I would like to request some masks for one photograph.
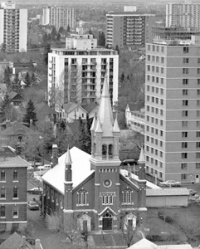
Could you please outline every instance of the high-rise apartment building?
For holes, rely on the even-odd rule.
[[[57,30],[61,27],[65,28],[66,30],[69,26],[70,29],[74,29],[75,27],[75,12],[74,8],[69,8],[66,6],[52,6],[43,9],[42,21],[42,25],[50,25],[55,26]]]
[[[79,104],[86,104],[97,101],[99,100],[104,80],[107,80],[109,86],[110,94],[113,104],[118,100],[118,62],[119,58],[117,51],[109,49],[93,48],[95,49],[72,49],[54,48],[50,54],[49,52],[48,67],[48,89],[49,103],[50,105],[55,104],[56,108],[58,111],[64,103],[71,102],[75,102]],[[55,94],[51,91],[55,90]],[[54,98],[52,103],[52,98]]]
[[[200,30],[200,4],[190,4],[185,3],[183,4],[171,3],[166,5],[166,27],[180,27],[197,30]]]
[[[183,182],[199,182],[200,176],[200,41],[187,41],[157,41],[146,45],[146,77],[145,108],[145,142],[146,164],[146,169],[148,173],[162,180],[167,180],[171,179]]]
[[[120,13],[110,13],[106,15],[106,45],[110,48],[116,48],[117,45],[120,48],[127,48],[144,47],[146,42],[152,42],[151,26],[156,23],[155,22],[155,15],[151,14],[138,14],[134,12],[124,12]]]
[[[1,5],[0,12],[0,44],[5,51],[9,53],[19,52],[23,52],[27,51],[27,9],[19,9],[15,8],[15,4],[10,2]]]

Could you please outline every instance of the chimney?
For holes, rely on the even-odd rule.
[[[53,168],[54,166],[58,164],[58,149],[57,144],[53,144],[52,149],[52,163],[51,167]]]
[[[40,244],[40,239],[36,239],[35,242],[35,249],[42,249],[41,242]]]
[[[25,249],[26,247],[26,236],[22,236],[22,248]]]

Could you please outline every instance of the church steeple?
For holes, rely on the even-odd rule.
[[[120,165],[119,156],[119,141],[120,131],[117,119],[113,120],[113,113],[109,93],[108,85],[105,79],[103,87],[100,101],[99,110],[96,118],[94,118],[91,128],[92,140],[92,155],[91,162],[93,161],[91,169],[94,169],[94,164],[104,164],[106,159],[107,164],[114,165]]]
[[[110,98],[109,94],[108,85],[106,81],[106,79],[103,86],[103,88],[100,103],[99,109],[98,116],[101,126],[103,132],[103,136],[112,136],[113,126],[113,115]]]

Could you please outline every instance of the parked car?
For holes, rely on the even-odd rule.
[[[46,164],[42,166],[38,166],[37,169],[42,170],[47,170],[51,169],[51,165],[50,164]]]
[[[200,202],[200,198],[198,194],[196,194],[194,195],[189,197],[189,201],[194,202]]]
[[[27,191],[28,193],[38,195],[42,193],[42,188],[38,187],[33,187],[35,188],[29,189]]]
[[[181,187],[181,183],[177,181],[173,180],[168,180],[164,182],[160,182],[160,186],[163,187]]]
[[[39,210],[39,204],[37,202],[33,201],[29,201],[27,205],[30,210]]]
[[[197,191],[193,189],[188,189],[190,196],[195,196],[193,195],[197,194]]]

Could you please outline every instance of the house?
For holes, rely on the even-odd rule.
[[[134,131],[140,133],[144,135],[144,131],[145,117],[145,110],[143,109],[139,110],[141,111],[137,111],[133,109],[132,110],[132,105],[128,104],[125,110],[125,114],[126,122],[127,127],[128,127]]]
[[[39,133],[28,127],[18,121],[11,122],[8,120],[0,124],[0,145],[10,145],[14,146],[17,145],[24,146],[27,141],[30,137],[33,137],[38,136],[39,138]]]
[[[170,245],[172,244],[168,245],[157,245],[153,243],[145,238],[142,239],[136,243],[127,248],[128,249],[192,249],[191,245],[187,244],[182,244]]]
[[[5,94],[6,96],[7,89],[7,85],[2,83],[0,83],[0,101],[1,103],[4,99]]]
[[[75,121],[73,120],[78,120],[79,118],[84,119],[86,119],[87,115],[87,111],[79,104],[78,104],[71,102],[66,103],[68,104],[64,104],[61,112],[61,118],[65,120],[65,121],[69,123],[73,123]]]
[[[10,99],[10,103],[14,104],[12,105],[16,107],[17,107],[21,105],[23,103],[24,99],[19,93],[15,92],[11,92],[8,94]]]
[[[24,236],[19,235],[17,232],[15,232],[9,236],[4,242],[0,244],[0,249],[43,249],[42,245],[41,244],[39,239],[27,240],[28,239]]]
[[[107,82],[105,82],[103,88],[98,114],[93,120],[91,128],[91,137],[92,141],[91,155],[88,154],[75,147],[69,150],[59,158],[57,156],[57,146],[53,145],[53,156],[52,169],[42,176],[43,184],[42,211],[48,221],[52,215],[57,215],[63,224],[65,231],[72,229],[71,222],[79,229],[83,231],[108,231],[112,233],[121,229],[126,229],[128,225],[135,229],[136,225],[145,222],[146,204],[146,185],[144,163],[144,152],[142,148],[138,162],[140,166],[139,174],[139,178],[132,178],[130,173],[124,170],[121,173],[120,166],[121,162],[119,159],[119,142],[120,130],[116,118],[114,121]]]
[[[13,229],[22,230],[26,227],[27,223],[27,168],[30,164],[20,157],[15,155],[15,150],[9,146],[5,146],[0,148],[0,231],[9,231]]]

